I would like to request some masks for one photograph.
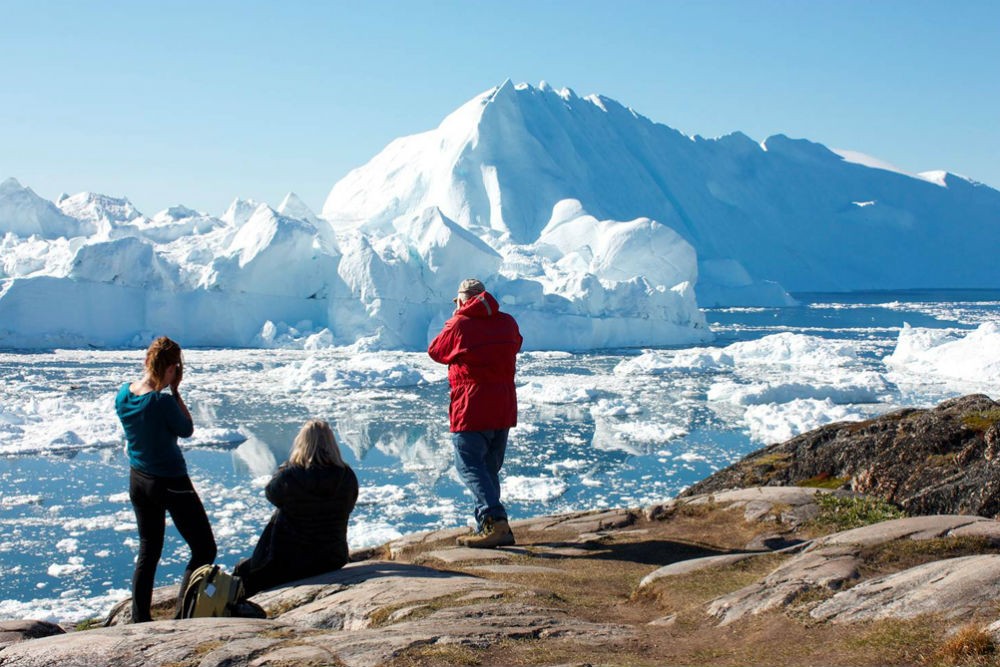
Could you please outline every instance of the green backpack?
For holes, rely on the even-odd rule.
[[[245,599],[244,590],[240,578],[227,573],[218,566],[209,564],[197,568],[192,574],[184,594],[181,618],[232,617],[243,617],[266,618],[266,614],[260,606]]]

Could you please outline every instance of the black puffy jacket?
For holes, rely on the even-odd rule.
[[[267,548],[269,559],[304,565],[327,565],[333,568],[342,566],[348,559],[347,528],[349,516],[355,506],[358,495],[358,480],[350,466],[314,466],[307,468],[285,464],[275,474],[266,486],[266,497],[277,508],[265,533],[270,533]]]

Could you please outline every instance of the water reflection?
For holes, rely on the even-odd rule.
[[[254,478],[269,476],[273,474],[277,468],[278,463],[275,454],[270,446],[255,435],[248,433],[249,437],[232,452],[234,470],[239,474],[248,474]]]

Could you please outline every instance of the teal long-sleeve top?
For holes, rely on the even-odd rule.
[[[179,477],[187,474],[186,464],[177,441],[179,437],[190,437],[193,432],[193,422],[183,414],[173,394],[157,392],[135,395],[130,390],[130,385],[127,381],[121,386],[115,401],[116,411],[125,432],[129,460],[132,467],[146,474],[165,477]]]

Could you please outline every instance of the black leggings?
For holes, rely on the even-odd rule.
[[[136,517],[140,541],[132,585],[133,592],[132,609],[133,622],[151,621],[151,601],[156,568],[162,552],[165,529],[165,513],[169,512],[176,528],[193,553],[184,573],[178,598],[177,611],[179,613],[184,590],[193,570],[202,565],[212,563],[216,557],[217,549],[212,530],[202,503],[188,476],[176,477],[159,477],[146,474],[131,468],[129,493]]]

